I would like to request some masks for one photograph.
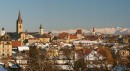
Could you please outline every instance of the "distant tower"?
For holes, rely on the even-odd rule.
[[[23,25],[21,15],[19,10],[18,18],[16,22],[16,31],[19,35],[20,32],[23,32]]]
[[[3,27],[1,31],[1,36],[5,35],[5,29]]]
[[[95,28],[93,26],[92,35],[96,35],[95,30]]]
[[[42,25],[40,24],[39,30],[39,34],[42,35],[44,32]]]

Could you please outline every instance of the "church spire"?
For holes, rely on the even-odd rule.
[[[20,11],[19,9],[19,11],[18,18],[16,22],[16,31],[19,35],[20,32],[23,32],[23,25],[21,16]]]
[[[21,13],[20,15],[20,11],[19,9],[18,20],[16,21],[21,22],[22,22]]]
[[[96,35],[94,26],[92,30],[92,35],[96,36],[94,35]]]
[[[95,28],[93,26],[93,32],[95,32]]]

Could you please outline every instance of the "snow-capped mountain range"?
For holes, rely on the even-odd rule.
[[[110,28],[94,28],[96,33],[110,34],[130,34],[130,29],[128,28],[123,28],[119,27],[113,28],[114,27]],[[63,30],[59,31],[54,30],[51,32],[57,34],[60,33],[64,32],[71,33],[75,33],[77,31],[75,30],[80,29],[82,28],[78,28],[77,29]],[[91,33],[92,31],[92,29],[82,29],[82,31],[87,34],[87,33]]]

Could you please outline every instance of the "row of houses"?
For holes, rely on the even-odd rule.
[[[1,59],[3,58],[10,57],[14,57],[16,52],[16,54],[23,51],[29,50],[29,45],[35,45],[39,48],[46,49],[48,53],[49,58],[47,59],[54,59],[52,58],[57,57],[56,64],[62,65],[66,65],[66,64],[70,66],[70,64],[67,64],[70,59],[71,61],[70,61],[73,65],[74,67],[75,62],[81,59],[85,60],[83,62],[87,65],[93,65],[97,67],[101,64],[102,64],[101,62],[105,62],[108,67],[109,67],[111,63],[108,62],[111,62],[106,60],[109,60],[108,56],[108,52],[104,52],[101,48],[101,50],[96,47],[97,46],[102,47],[102,46],[111,45],[115,45],[115,43],[113,42],[110,43],[106,42],[108,38],[112,38],[112,36],[109,37],[107,36],[104,37],[100,35],[89,35],[85,36],[82,32],[81,30],[76,30],[78,31],[74,34],[70,34],[65,32],[59,34],[56,38],[57,39],[52,39],[55,37],[50,33],[41,34],[35,33],[31,33],[23,32],[19,33],[17,40],[16,41],[13,37],[16,35],[12,36],[10,35],[12,34],[4,34],[4,35],[0,37],[0,53]],[[21,67],[25,68],[27,63],[27,62],[26,58],[16,55],[16,63],[18,63]],[[119,49],[119,50],[117,49],[113,47],[114,53],[116,53],[116,49],[121,54],[119,55],[125,56],[129,56],[129,50],[128,52],[124,50]],[[70,53],[71,57],[72,58],[68,59],[65,58],[67,57],[63,54],[66,49],[68,49],[74,52]],[[124,37],[119,37],[119,39],[122,38]],[[126,45],[130,44],[128,43],[128,41]],[[129,39],[129,37],[126,38]],[[100,62],[96,62],[99,61],[101,61]],[[27,46],[22,46],[25,45]],[[85,66],[88,67],[90,66]],[[99,46],[100,44],[101,46]],[[96,64],[97,63],[99,64]]]

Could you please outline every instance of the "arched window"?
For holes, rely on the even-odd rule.
[[[20,27],[21,29],[21,24]]]

